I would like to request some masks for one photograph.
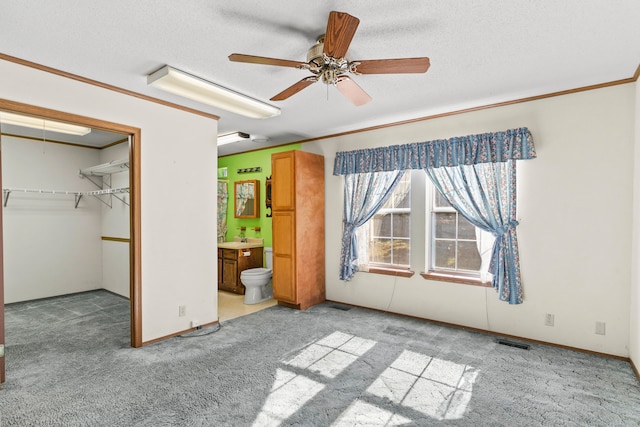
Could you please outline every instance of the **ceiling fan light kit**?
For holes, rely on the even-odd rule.
[[[347,51],[359,24],[359,19],[343,12],[332,11],[329,15],[326,31],[307,52],[307,62],[303,62],[234,53],[229,56],[229,61],[298,68],[310,71],[313,75],[304,78],[273,97],[269,100],[276,101],[284,100],[299,92],[310,85],[318,81],[335,86],[348,99],[356,106],[364,105],[373,99],[346,74],[350,73],[355,75],[370,74],[425,73],[431,64],[428,57],[386,59],[349,61],[346,57]]]
[[[147,84],[165,91],[216,107],[251,118],[263,119],[280,115],[280,109],[264,102],[192,75],[167,65],[147,76]]]

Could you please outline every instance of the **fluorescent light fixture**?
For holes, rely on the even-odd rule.
[[[271,105],[208,81],[168,66],[164,67],[147,76],[147,84],[177,95],[181,96],[219,108],[238,114],[253,118],[267,118],[280,115],[280,109]]]
[[[234,132],[226,134],[219,135],[217,139],[217,145],[219,146],[231,143],[246,141],[250,140],[250,135],[246,133],[240,132]]]
[[[40,130],[44,130],[54,132],[83,136],[91,132],[91,128],[75,125],[28,116],[5,112],[0,112],[0,123],[32,128]]]

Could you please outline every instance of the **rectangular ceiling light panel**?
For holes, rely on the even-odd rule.
[[[197,77],[168,66],[166,66],[147,76],[147,84],[171,93],[251,118],[267,118],[276,116],[280,114],[279,108]]]
[[[44,119],[30,116],[25,116],[17,114],[5,112],[0,112],[0,123],[13,125],[48,131],[83,136],[88,134],[91,132],[91,128],[54,121]]]
[[[225,134],[217,136],[217,145],[219,146],[227,144],[245,141],[250,140],[250,135],[242,132],[235,132],[231,133]]]

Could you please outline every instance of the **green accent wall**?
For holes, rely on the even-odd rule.
[[[227,228],[226,241],[232,241],[234,237],[239,235],[241,225],[246,227],[245,236],[263,238],[265,247],[272,246],[272,218],[265,216],[272,211],[265,207],[265,186],[266,178],[271,176],[271,154],[286,151],[302,149],[300,143],[288,145],[222,157],[218,158],[218,168],[227,168],[227,178],[217,178],[221,181],[228,181],[228,190],[229,196],[227,214]],[[234,181],[259,180],[260,192],[259,218],[234,218]],[[261,167],[261,172],[243,173],[237,173],[238,169],[252,168]],[[253,231],[254,227],[260,227],[260,232]]]

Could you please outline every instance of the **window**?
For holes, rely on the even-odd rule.
[[[461,215],[443,198],[423,172],[407,170],[404,174],[392,194],[380,210],[365,224],[357,230],[359,270],[382,274],[389,274],[410,277],[413,273],[411,269],[411,221],[417,221],[413,224],[417,232],[425,225],[426,235],[424,240],[419,236],[414,236],[414,249],[427,254],[425,265],[413,267],[427,272],[421,274],[428,279],[477,284],[488,281],[487,270],[494,236],[478,229]],[[411,198],[416,206],[411,205]],[[412,180],[414,192],[412,197]],[[424,244],[424,252],[420,249]],[[421,223],[424,217],[426,223]]]
[[[455,210],[437,190],[431,186],[432,190],[431,217],[430,250],[430,257],[429,268],[430,272],[445,274],[455,276],[464,276],[486,280],[485,273],[493,241],[492,235],[477,228]]]
[[[410,234],[411,204],[411,171],[406,171],[390,197],[380,210],[362,228],[368,227],[368,263],[370,267],[395,268],[408,269],[410,264],[410,249],[411,245]]]

